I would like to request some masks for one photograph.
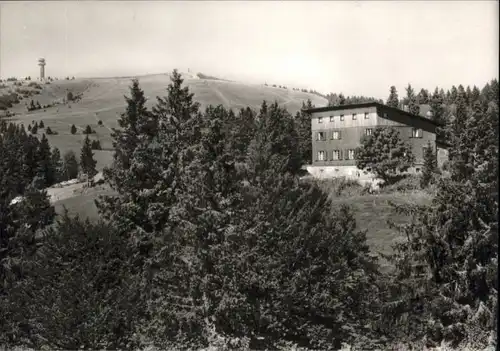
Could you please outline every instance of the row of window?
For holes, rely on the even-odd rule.
[[[341,129],[336,131],[332,131],[331,136],[331,140],[338,140],[342,139],[342,133]],[[412,131],[412,138],[422,138],[423,134],[422,130],[417,128],[413,128]],[[327,132],[323,131],[319,131],[321,132],[317,132],[317,141],[326,141],[327,139]],[[364,132],[365,137],[366,136],[371,136],[373,132],[373,128],[366,128]]]
[[[352,120],[357,120],[357,115],[359,114],[353,113],[352,116]],[[364,117],[365,119],[369,119],[369,112],[365,112],[364,115]],[[339,116],[340,117],[340,121],[344,121],[345,117],[344,113]],[[336,116],[331,115],[333,116],[329,116],[329,121],[332,122],[334,121],[334,117]],[[323,117],[318,117],[318,123],[323,123]]]
[[[317,152],[317,161],[327,161],[328,155],[329,153],[330,159],[330,160],[334,161],[343,159],[346,160],[354,160],[355,158],[355,150],[353,149],[348,149],[343,152],[343,150],[332,150],[331,153],[322,150]]]

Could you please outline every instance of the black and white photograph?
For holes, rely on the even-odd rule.
[[[0,1],[0,351],[103,350],[160,351],[496,351],[498,346],[499,0],[479,0],[181,1],[59,1]]]

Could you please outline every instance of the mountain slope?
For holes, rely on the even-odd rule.
[[[125,105],[124,95],[128,95],[132,77],[121,78],[95,78],[53,81],[49,84],[42,84],[42,89],[39,94],[22,100],[20,104],[14,106],[11,110],[17,114],[14,120],[27,126],[33,121],[38,122],[43,119],[45,127],[49,127],[60,134],[48,136],[50,144],[59,148],[63,152],[70,149],[78,154],[84,136],[80,133],[87,124],[98,132],[91,138],[99,139],[104,150],[112,148],[110,134],[112,128],[117,127],[117,120],[120,114],[125,111]],[[293,114],[301,108],[303,102],[310,98],[315,106],[326,106],[327,100],[314,94],[259,85],[252,85],[243,83],[220,80],[202,79],[191,74],[185,74],[185,83],[203,109],[209,105],[221,105],[237,110],[248,106],[258,111],[263,100],[270,102],[277,101],[280,105],[284,106]],[[137,77],[143,90],[148,98],[148,106],[152,107],[156,102],[156,96],[165,96],[167,86],[170,82],[169,74],[158,74]],[[60,104],[49,108],[28,112],[25,105],[32,99],[44,106],[58,101]],[[75,95],[82,94],[81,100],[62,105],[63,100],[70,90]],[[70,135],[70,127],[73,123],[77,127],[78,131],[76,135]],[[0,90],[0,94],[4,93],[15,88],[11,86]],[[98,164],[103,165],[108,161],[104,160]],[[97,125],[98,120],[102,121],[102,126]],[[38,134],[44,133],[43,128]]]

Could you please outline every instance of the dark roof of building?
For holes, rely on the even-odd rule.
[[[305,109],[302,111],[306,111],[310,113],[320,112],[335,111],[349,109],[375,107],[383,109],[395,111],[401,114],[427,121],[437,126],[441,126],[441,124],[431,120],[421,115],[415,115],[403,110],[396,108],[391,107],[377,102],[365,102],[367,103],[362,103],[346,105],[332,106],[322,107],[309,109]],[[420,114],[427,113],[431,108],[427,105],[421,105],[421,109]]]

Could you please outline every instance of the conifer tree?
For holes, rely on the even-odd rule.
[[[450,95],[450,99],[449,103],[451,104],[455,104],[457,100],[458,95],[458,91],[457,87],[453,85],[451,89]]]
[[[46,134],[48,135],[52,135],[53,133],[49,125],[46,129]]]
[[[37,134],[38,128],[37,124],[35,122],[35,124],[31,129],[31,133],[33,134]]]
[[[452,179],[456,180],[461,179],[466,179],[472,170],[470,145],[468,141],[465,137],[465,130],[467,122],[469,116],[469,112],[466,101],[465,92],[461,84],[457,92],[457,97],[455,101],[456,107],[455,117],[448,129],[449,129],[448,136],[450,139],[451,146],[449,152],[449,157],[453,166],[451,170],[452,175]]]
[[[341,105],[345,105],[346,103],[346,99],[342,93],[340,93],[339,96],[339,103],[337,104]]]
[[[377,177],[381,179],[387,184],[394,182],[400,175],[413,165],[415,159],[410,146],[401,139],[398,131],[393,128],[378,127],[373,132],[371,136],[362,138],[362,144],[355,152],[356,166],[360,169],[370,169]]]
[[[88,135],[91,134],[92,134],[92,130],[90,126],[88,125],[87,125],[83,133]]]
[[[299,140],[299,148],[302,160],[304,164],[308,165],[312,163],[312,147],[311,134],[312,136],[311,127],[311,115],[306,111],[314,107],[310,99],[308,99],[306,104],[303,103],[301,111],[297,113],[297,115],[295,119],[296,123],[296,128]]]
[[[434,176],[437,171],[437,162],[436,153],[429,141],[428,142],[423,156],[424,162],[420,183],[422,188],[426,188],[431,182]]]
[[[397,91],[395,86],[391,86],[390,89],[390,94],[387,100],[386,105],[394,108],[398,108],[399,104],[399,101]]]
[[[77,129],[75,125],[73,124],[70,129],[71,134],[72,134],[74,135],[77,131]]]
[[[148,139],[152,138],[157,134],[158,126],[157,120],[149,110],[145,106],[147,100],[142,89],[140,88],[138,80],[134,79],[130,88],[130,97],[125,97],[127,104],[126,112],[122,114],[118,122],[121,129],[113,129],[112,136],[114,140],[115,153],[114,158],[116,162],[120,163],[122,168],[126,169],[130,167],[130,161],[133,152],[139,142],[139,138],[144,137]]]
[[[38,127],[42,129],[43,128],[45,127],[44,124],[43,120],[41,120],[38,126]]]
[[[37,152],[37,173],[43,180],[43,187],[47,187],[55,183],[55,171],[52,165],[51,152],[49,144],[45,134],[43,134]]]
[[[55,146],[52,150],[51,155],[51,166],[54,172],[54,183],[57,183],[62,181],[64,177],[64,168],[63,163],[59,149]]]
[[[471,104],[474,105],[475,103],[480,101],[480,91],[477,86],[474,85],[474,86],[471,93]]]
[[[410,83],[407,88],[406,88],[408,104],[408,108],[410,113],[415,115],[419,115],[420,109],[418,102],[413,89]]]
[[[97,174],[96,165],[97,162],[94,159],[90,140],[87,134],[84,140],[81,151],[80,160],[80,166],[82,173],[87,177],[87,182],[89,186],[93,184],[93,177]]]
[[[31,128],[31,124],[29,124],[28,127],[28,131],[32,132],[31,131],[32,127]]]
[[[417,100],[419,104],[428,104],[429,102],[429,95],[428,91],[422,88],[418,95]]]
[[[75,153],[71,150],[67,152],[66,152],[63,157],[63,172],[64,180],[69,180],[77,178],[77,177],[79,173],[79,166]]]

